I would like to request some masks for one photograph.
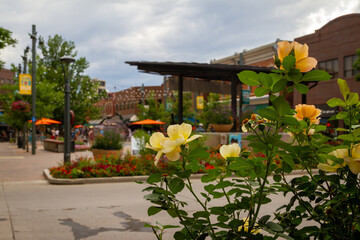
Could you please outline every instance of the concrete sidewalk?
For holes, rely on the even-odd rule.
[[[43,170],[52,167],[57,166],[63,163],[64,155],[63,153],[49,152],[51,151],[44,150],[42,142],[37,142],[35,155],[32,155],[31,144],[29,148],[29,152],[21,148],[17,148],[17,144],[6,142],[0,142],[0,182],[19,181],[44,180],[43,174]],[[93,157],[92,151],[78,151],[80,152],[71,153],[71,160],[75,160],[81,157]],[[124,142],[124,153],[128,152],[130,147],[130,143]]]

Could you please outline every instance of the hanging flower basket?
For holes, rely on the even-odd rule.
[[[218,132],[227,132],[231,131],[232,127],[233,127],[233,123],[229,124],[211,124],[215,131]]]

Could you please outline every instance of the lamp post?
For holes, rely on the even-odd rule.
[[[64,122],[65,127],[64,130],[64,163],[70,162],[70,143],[71,139],[70,132],[70,92],[71,88],[70,86],[72,71],[69,72],[69,68],[71,63],[75,62],[75,59],[70,56],[64,56],[60,58],[60,59],[62,66],[64,75],[65,83],[65,102],[64,113],[65,117]]]

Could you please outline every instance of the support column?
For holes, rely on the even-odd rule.
[[[232,131],[236,131],[237,121],[237,85],[239,81],[237,78],[236,74],[231,81],[231,108],[233,120],[233,126]]]
[[[179,76],[178,87],[178,118],[178,122],[180,125],[183,121],[183,76],[181,75]]]

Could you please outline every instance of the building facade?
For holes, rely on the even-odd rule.
[[[117,92],[109,93],[107,99],[103,99],[94,105],[101,109],[101,115],[104,117],[108,117],[116,115],[121,115],[124,119],[128,119],[135,115],[139,112],[138,104],[142,104],[146,105],[146,100],[153,96],[156,99],[160,102],[164,101],[163,100],[163,86],[143,86],[139,87],[133,87]]]
[[[106,81],[104,80],[102,80],[95,78],[93,79],[92,80],[92,81],[99,84],[98,90],[98,94],[103,93],[101,92],[106,92]]]
[[[360,92],[360,82],[355,81],[355,72],[353,69],[353,64],[356,60],[356,50],[360,48],[360,14],[350,14],[336,18],[311,34],[296,38],[294,40],[302,44],[306,43],[309,47],[309,56],[316,58],[318,62],[317,68],[327,71],[327,72],[334,77],[329,81],[318,82],[318,85],[310,89],[306,97],[306,102],[309,104],[314,104],[320,108],[324,107],[329,99],[335,97],[341,98],[341,94],[337,84],[337,79],[340,78],[346,80],[352,92]],[[301,94],[294,90],[294,105],[301,103]]]

